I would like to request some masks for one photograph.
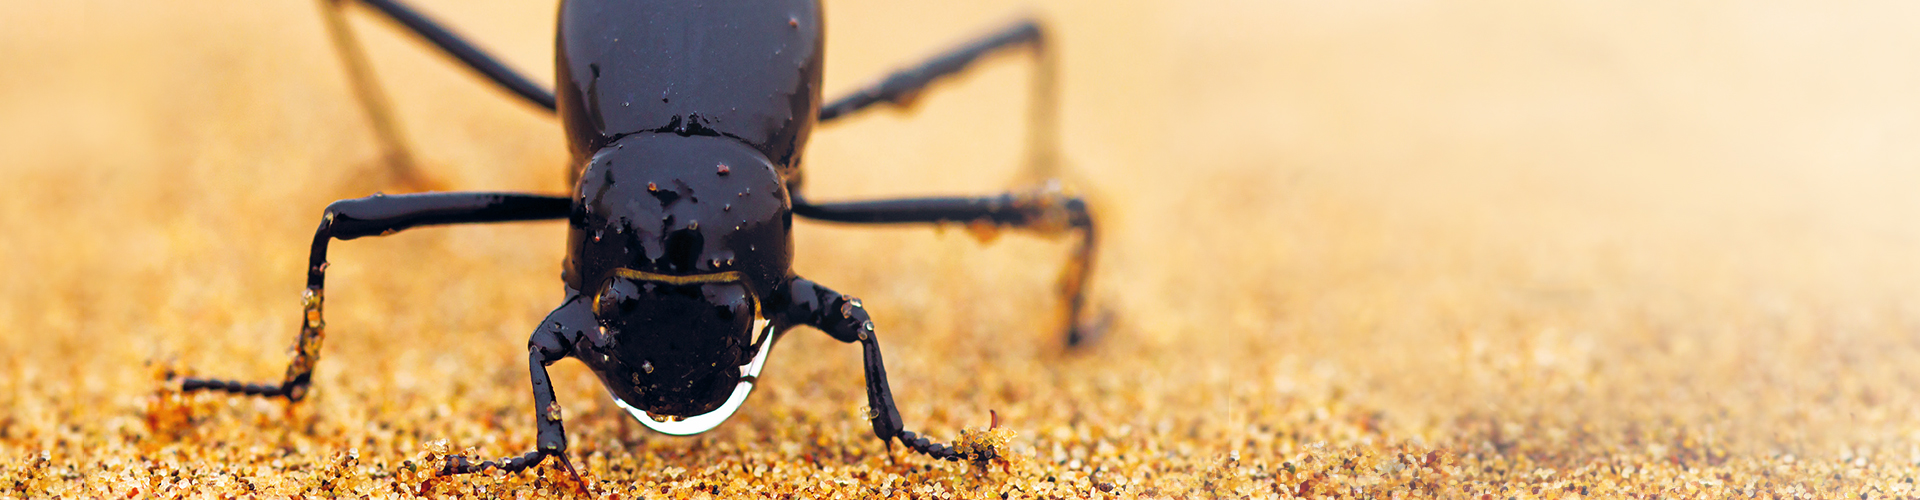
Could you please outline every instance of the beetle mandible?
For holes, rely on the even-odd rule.
[[[359,0],[522,100],[558,114],[571,153],[568,196],[499,192],[444,192],[375,196],[337,201],[327,207],[312,242],[300,330],[287,371],[279,382],[252,383],[200,378],[180,378],[180,390],[225,392],[301,401],[308,392],[324,334],[322,308],[328,244],[422,226],[564,219],[570,227],[563,269],[564,299],[532,332],[528,354],[537,428],[537,448],[520,456],[476,462],[460,455],[447,459],[442,476],[497,468],[515,472],[555,457],[572,473],[561,416],[545,367],[566,357],[578,359],[598,375],[618,406],[655,432],[687,436],[710,430],[736,412],[754,387],[773,344],[793,326],[807,325],[862,348],[872,430],[890,448],[895,438],[914,451],[953,461],[960,453],[905,429],[890,392],[874,325],[860,301],[793,273],[792,217],[848,223],[955,223],[1024,229],[1046,234],[1078,233],[1079,238],[1061,279],[1067,344],[1080,344],[1101,327],[1081,316],[1096,232],[1085,201],[1053,187],[982,196],[823,203],[802,197],[800,155],[814,126],[880,104],[904,104],[933,82],[963,70],[990,53],[1028,48],[1037,62],[1028,143],[1031,168],[1055,165],[1054,65],[1039,22],[1022,20],[823,105],[820,97],[822,25],[818,0],[641,1],[565,0],[560,4],[556,52],[557,94],[535,84],[456,34],[397,0]],[[321,0],[337,9],[342,0]]]

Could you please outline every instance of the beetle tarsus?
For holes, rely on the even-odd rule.
[[[912,431],[902,431],[898,435],[899,440],[910,449],[937,459],[952,461],[959,461],[962,457],[950,446],[932,441]]]
[[[547,458],[550,454],[540,451],[531,451],[519,456],[507,457],[496,460],[487,460],[476,463],[466,456],[446,456],[446,463],[437,475],[448,476],[486,472],[489,469],[496,469],[507,472],[514,473],[536,466]],[[578,481],[579,476],[564,454],[555,454],[554,457],[564,464],[564,468]]]
[[[545,452],[533,451],[519,456],[503,458],[498,460],[487,460],[476,463],[464,456],[450,456],[446,458],[446,464],[438,474],[442,476],[458,475],[484,472],[488,469],[498,469],[508,472],[518,472],[541,462],[546,456]]]
[[[489,469],[496,469],[510,473],[517,473],[540,464],[549,456],[555,458],[569,474],[583,496],[592,496],[587,484],[581,477],[564,452],[552,453],[541,451],[532,451],[522,455],[494,460],[488,460],[475,463],[466,456],[449,456],[441,470],[436,474],[435,478],[485,472]]]
[[[285,385],[277,384],[251,383],[229,380],[194,378],[179,378],[181,392],[209,391],[233,393],[251,396],[278,397],[287,395]]]

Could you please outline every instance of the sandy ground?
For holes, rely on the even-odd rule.
[[[827,93],[833,95],[1030,8],[1054,21],[1064,65],[1065,150],[1108,227],[1094,297],[1119,320],[1101,345],[1063,352],[1046,303],[1067,245],[1011,233],[984,247],[962,231],[798,225],[799,273],[863,297],[881,327],[893,387],[908,425],[943,440],[985,426],[991,409],[1016,433],[1008,472],[885,452],[864,426],[858,350],[803,329],[783,341],[748,407],[716,431],[690,439],[650,434],[612,406],[589,371],[570,360],[552,368],[577,463],[595,491],[610,498],[795,497],[995,497],[1912,498],[1920,446],[1920,36],[1911,2],[1663,2],[1658,4],[1224,1],[1202,2],[901,2],[830,0]],[[558,297],[562,227],[551,223],[421,230],[334,245],[328,293],[330,333],[310,400],[300,405],[221,397],[160,395],[162,369],[271,380],[281,374],[295,330],[307,240],[326,202],[391,189],[310,1],[0,2],[0,325],[0,497],[405,496],[420,486],[419,467],[438,452],[516,455],[533,445],[523,340]],[[811,188],[819,199],[994,191],[1007,186],[1018,165],[1026,70],[1012,58],[941,87],[909,112],[879,112],[819,131],[807,155]],[[562,191],[565,152],[556,122],[495,92],[360,13],[354,18],[426,171],[449,189]],[[420,1],[543,81],[550,72],[552,1]],[[430,494],[484,497],[568,496],[573,485],[555,468],[532,474],[464,477],[429,485]]]

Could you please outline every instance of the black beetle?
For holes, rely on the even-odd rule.
[[[1077,231],[1081,237],[1062,277],[1067,343],[1079,344],[1100,327],[1080,317],[1094,245],[1094,224],[1083,199],[1063,194],[1057,186],[990,196],[819,203],[801,197],[800,153],[814,126],[877,104],[903,104],[938,78],[960,72],[985,55],[1014,48],[1030,49],[1038,62],[1029,161],[1041,168],[1054,164],[1053,68],[1040,24],[1020,21],[823,106],[820,99],[822,26],[817,0],[644,1],[564,0],[560,7],[556,56],[558,96],[525,78],[438,24],[394,0],[360,0],[529,103],[558,112],[572,153],[569,195],[475,192],[377,195],[330,204],[313,239],[301,331],[283,380],[256,384],[197,378],[180,379],[181,391],[219,391],[300,400],[306,395],[324,332],[322,305],[327,245],[334,239],[346,240],[431,225],[565,219],[570,226],[564,270],[565,299],[531,334],[529,357],[538,433],[536,450],[495,462],[450,458],[440,474],[470,473],[493,467],[516,472],[555,456],[570,470],[560,408],[555,401],[545,366],[567,357],[577,358],[597,373],[617,403],[650,429],[674,435],[700,434],[735,413],[753,387],[772,345],[792,326],[809,325],[862,348],[872,429],[890,447],[893,439],[932,457],[957,461],[960,453],[906,430],[892,400],[873,323],[859,301],[792,273],[792,216],[850,223],[957,223],[983,227],[1011,227],[1052,234]]]

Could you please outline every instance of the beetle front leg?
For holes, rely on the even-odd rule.
[[[943,460],[956,461],[964,458],[949,446],[934,442],[912,431],[905,430],[891,393],[874,325],[859,299],[841,294],[802,278],[794,278],[788,285],[789,306],[787,317],[790,322],[812,326],[843,342],[861,344],[868,399],[868,413],[875,435],[891,448],[892,440],[897,438],[910,449]]]
[[[530,355],[530,371],[536,409],[537,435],[536,449],[519,456],[483,461],[477,463],[465,456],[450,456],[438,475],[445,476],[483,472],[490,468],[496,468],[508,472],[517,472],[537,465],[550,456],[556,458],[582,488],[585,494],[585,484],[566,455],[567,442],[562,419],[562,411],[555,399],[546,365],[564,356],[553,356],[537,347],[532,347]]]
[[[579,313],[584,310],[578,296],[574,295],[548,317],[529,340],[529,370],[535,405],[535,419],[537,427],[536,448],[520,456],[477,462],[464,456],[450,456],[437,475],[444,476],[483,472],[490,468],[516,472],[535,466],[548,457],[556,458],[574,479],[583,494],[587,494],[586,485],[570,462],[566,453],[567,444],[561,407],[557,403],[546,367],[567,356],[573,343],[579,336]]]

